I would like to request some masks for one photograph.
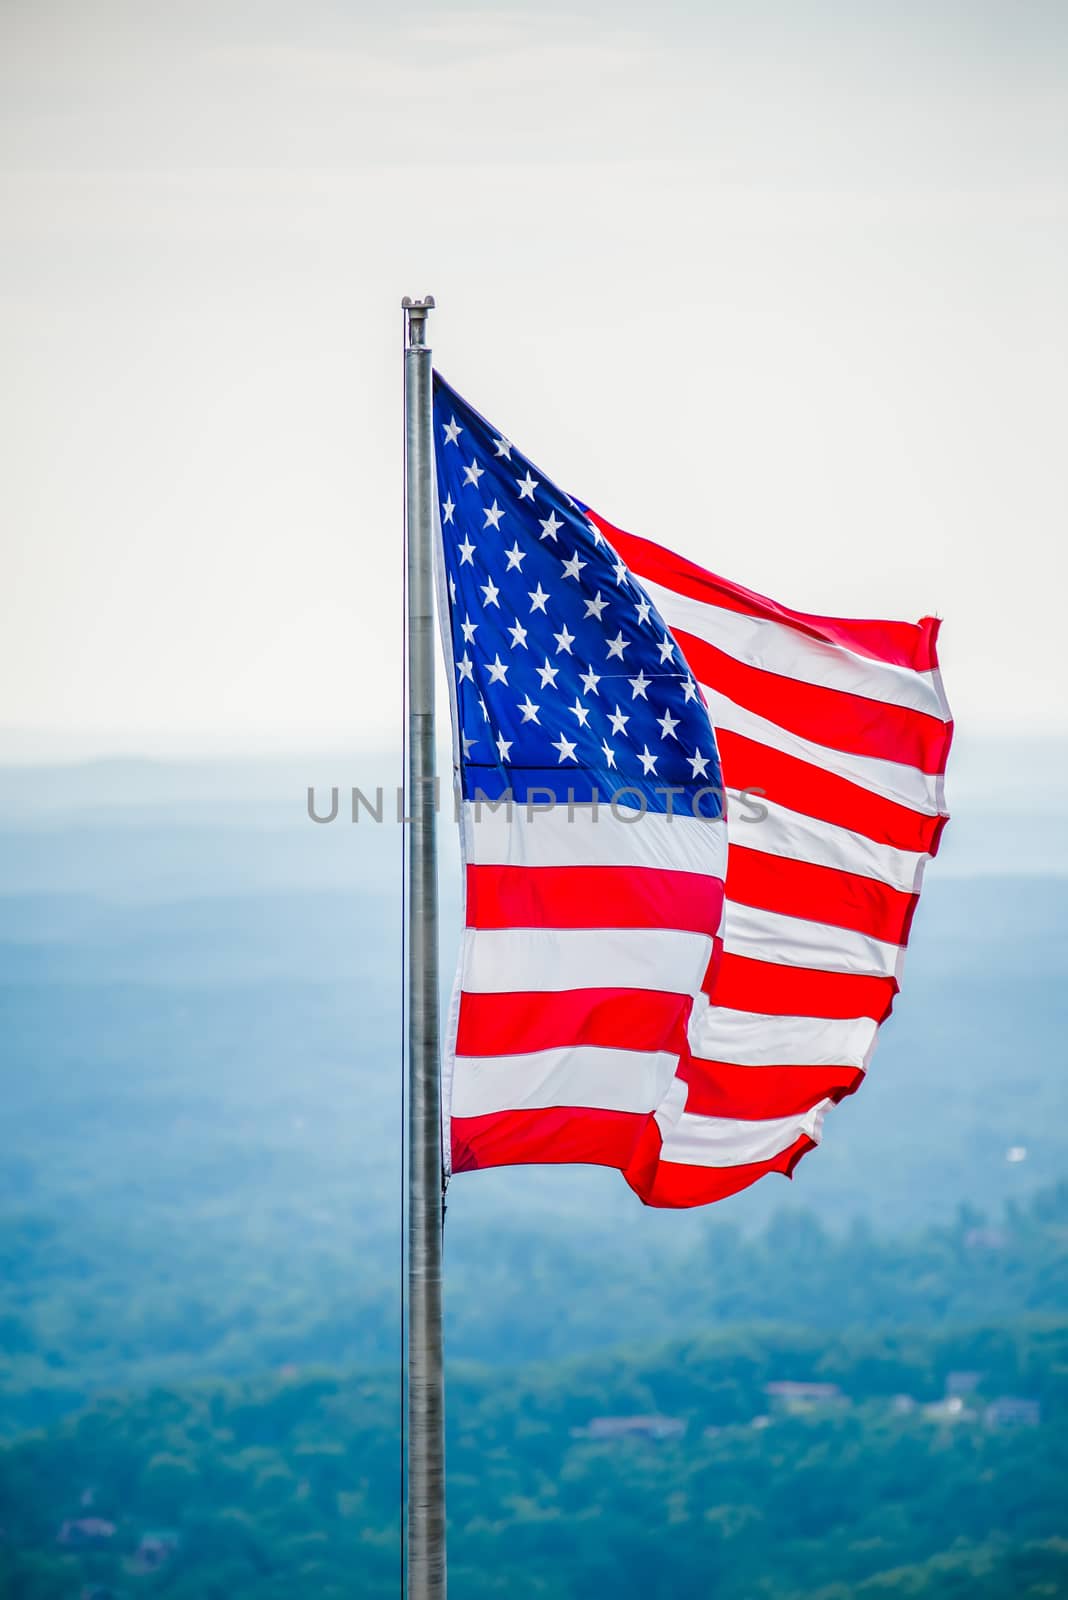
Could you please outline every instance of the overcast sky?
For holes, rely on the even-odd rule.
[[[4,370],[0,488],[0,757],[32,749],[180,751],[383,743],[400,721],[400,295],[435,293],[435,358],[449,379],[563,486],[617,522],[796,607],[857,615],[943,615],[943,672],[960,723],[972,732],[1068,730],[1064,616],[1068,386],[1068,6],[1028,3],[761,4],[409,7],[403,22],[354,3],[159,3],[0,4],[0,350]]]

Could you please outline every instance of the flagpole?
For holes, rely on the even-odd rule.
[[[427,317],[435,302],[428,296],[421,300],[405,297],[406,337],[404,362],[407,570],[409,798],[408,881],[408,1088],[409,1094],[407,1422],[407,1600],[444,1600],[446,1593],[442,1289],[442,1167],[439,1065],[434,697],[434,609],[431,351],[425,342]]]

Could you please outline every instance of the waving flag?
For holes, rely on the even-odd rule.
[[[442,615],[449,659],[466,878],[466,926],[445,1069],[446,1161],[452,1171],[523,1162],[591,1162],[618,1167],[646,1203],[680,1207],[722,1198],[771,1171],[787,1173],[819,1139],[826,1109],[857,1088],[894,995],[925,862],[935,851],[945,818],[942,781],[952,728],[935,658],[936,623],[854,622],[795,613],[620,530],[562,492],[435,374],[434,431],[441,528]],[[750,800],[724,816],[724,788]]]

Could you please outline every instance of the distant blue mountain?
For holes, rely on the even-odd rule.
[[[158,1345],[183,1373],[202,1347],[218,1366],[262,1301],[278,1323],[268,1343],[282,1362],[303,1349],[368,1356],[387,1347],[394,1318],[400,1171],[400,830],[395,823],[309,822],[306,785],[347,787],[395,783],[395,758],[217,766],[125,763],[0,772],[0,1024],[5,1135],[0,1154],[0,1208],[11,1229],[15,1309],[52,1284],[68,1309],[51,1358],[28,1333],[44,1386],[61,1380],[72,1349],[103,1349],[114,1333],[116,1295],[133,1316],[131,1356]],[[803,1162],[792,1185],[775,1178],[711,1210],[681,1215],[644,1211],[615,1173],[593,1169],[522,1169],[461,1176],[449,1190],[448,1273],[454,1296],[492,1292],[494,1255],[533,1251],[547,1273],[555,1251],[579,1249],[611,1301],[611,1261],[684,1256],[731,1223],[755,1231],[775,1212],[812,1211],[839,1233],[860,1220],[890,1232],[952,1217],[963,1202],[991,1215],[1068,1173],[1068,1124],[1061,1062],[1068,1015],[1068,883],[1057,749],[1039,751],[1047,770],[1029,782],[1023,757],[997,748],[962,764],[958,815],[929,874],[900,998],[860,1092],[828,1117],[823,1147]],[[459,866],[449,817],[442,825],[444,988],[448,987],[459,922]],[[329,1300],[336,1326],[328,1342],[307,1344],[308,1305]],[[1049,871],[1032,870],[1036,839],[1049,837]],[[182,1296],[185,1352],[175,1346],[174,1293]],[[226,1298],[219,1285],[241,1281],[241,1298]],[[338,1262],[351,1263],[351,1285],[338,1282]]]

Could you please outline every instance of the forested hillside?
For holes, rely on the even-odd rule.
[[[396,831],[313,827],[304,815],[305,768],[287,770],[284,795],[250,793],[248,774],[125,766],[0,778],[0,1022],[5,1123],[0,1163],[0,1594],[4,1600],[129,1600],[156,1592],[182,1600],[265,1600],[397,1593],[399,1069]],[[1068,1596],[1065,1434],[1068,1296],[1068,1131],[1059,1061],[1068,1015],[1068,929],[1062,879],[1041,877],[1032,858],[1016,878],[930,875],[900,1000],[862,1092],[828,1119],[824,1143],[788,1184],[773,1179],[725,1204],[683,1215],[644,1211],[615,1174],[587,1168],[474,1173],[451,1185],[446,1234],[451,1589],[465,1600],[570,1600],[602,1593],[644,1600],[876,1600],[890,1593],[930,1600]],[[1043,852],[1060,838],[1046,816]]]
[[[455,1263],[451,1256],[451,1222],[447,1226],[447,1343],[453,1357],[495,1364],[569,1356],[620,1342],[667,1338],[680,1332],[764,1320],[835,1333],[846,1327],[917,1328],[1068,1314],[1068,1183],[991,1218],[965,1207],[954,1222],[900,1235],[859,1222],[839,1234],[811,1213],[780,1212],[758,1236],[712,1221],[693,1246],[659,1252],[654,1265],[623,1236],[580,1230],[544,1218],[525,1226],[512,1217],[484,1222]],[[254,1375],[283,1366],[385,1363],[397,1351],[397,1267],[361,1247],[358,1226],[273,1239],[250,1226],[241,1251],[221,1252],[211,1239],[177,1227],[162,1236],[158,1219],[129,1220],[120,1241],[106,1226],[83,1224],[75,1239],[53,1221],[14,1210],[0,1220],[0,1271],[9,1287],[0,1343],[0,1398],[7,1432],[56,1419],[103,1388],[141,1386],[211,1375]]]
[[[1068,1469],[1068,1336],[1064,1324],[1018,1323],[1010,1330],[989,1326],[954,1333],[827,1336],[785,1328],[740,1329],[662,1347],[513,1372],[454,1364],[449,1380],[449,1491],[452,1588],[465,1598],[714,1595],[729,1600],[840,1600],[860,1594],[1046,1596],[1068,1593],[1063,1487]],[[267,1382],[214,1383],[105,1400],[53,1433],[15,1442],[0,1453],[0,1572],[10,1600],[59,1600],[90,1584],[116,1596],[157,1591],[172,1597],[386,1596],[396,1594],[398,1454],[396,1377],[293,1372]]]

